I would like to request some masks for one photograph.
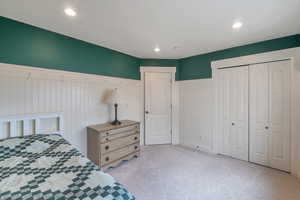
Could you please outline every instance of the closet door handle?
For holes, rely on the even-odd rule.
[[[264,128],[267,130],[270,128],[267,126]]]

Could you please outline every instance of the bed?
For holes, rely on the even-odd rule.
[[[37,134],[31,134],[20,136],[4,138],[0,139],[0,199],[11,199],[16,200],[23,199],[27,200],[36,199],[42,200],[47,199],[87,199],[110,200],[133,200],[136,198],[128,192],[122,185],[115,181],[113,177],[101,171],[98,167],[85,157],[58,133],[52,134],[43,133]],[[0,123],[3,123],[4,121],[0,119]],[[11,128],[9,130],[16,130]]]

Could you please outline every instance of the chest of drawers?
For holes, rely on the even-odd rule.
[[[140,126],[139,122],[132,121],[128,120],[123,120],[120,125],[113,125],[109,123],[95,125],[87,127],[87,134],[88,154],[88,158],[98,165],[103,170],[116,166],[124,160],[129,160],[134,157],[138,157],[140,153]]]

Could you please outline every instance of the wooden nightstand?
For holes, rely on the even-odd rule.
[[[98,165],[103,170],[116,166],[124,160],[128,160],[134,157],[138,157],[140,154],[140,126],[139,122],[132,121],[128,120],[123,120],[120,125],[113,125],[109,123],[95,125],[87,127],[88,158]]]

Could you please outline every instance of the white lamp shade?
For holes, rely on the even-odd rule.
[[[105,91],[102,99],[102,103],[105,104],[119,104],[120,102],[119,103],[119,98],[118,89],[116,88],[112,89],[109,89]]]

